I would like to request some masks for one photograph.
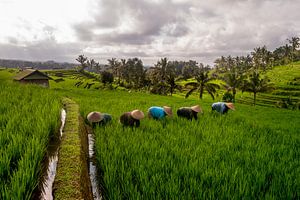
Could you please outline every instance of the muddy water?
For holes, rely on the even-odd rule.
[[[93,197],[96,200],[101,200],[102,198],[99,191],[97,181],[96,167],[94,155],[94,138],[93,134],[88,134],[88,138],[89,154],[89,174],[91,182]]]
[[[58,160],[58,153],[60,141],[54,141],[53,144],[50,144],[49,147],[48,153],[50,154],[49,157],[49,162],[47,172],[47,174],[43,183],[43,190],[41,196],[41,200],[53,200],[52,189],[56,173],[56,169]],[[60,136],[64,135],[63,134],[63,130],[65,123],[66,116],[66,112],[63,108],[61,111],[61,119]]]

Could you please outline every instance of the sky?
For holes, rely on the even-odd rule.
[[[300,37],[300,0],[0,0],[0,59],[16,59],[36,61],[45,61],[52,60],[60,62],[70,62],[75,63],[78,55],[83,54],[103,64],[107,63],[107,59],[114,57],[120,59],[137,57],[141,59],[145,65],[154,65],[161,57],[166,57],[170,60],[194,60],[207,64],[213,64],[214,60],[221,56],[231,56],[247,55],[256,47],[266,45],[269,50],[273,50],[277,47],[287,43],[287,39],[295,36]]]

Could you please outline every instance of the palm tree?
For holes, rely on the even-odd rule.
[[[81,67],[79,69],[80,72],[84,71],[85,68],[88,67],[87,60],[88,62],[88,58],[83,55],[79,55],[77,59],[75,60],[78,61],[81,65]]]
[[[164,81],[165,81],[166,77],[166,71],[169,63],[167,58],[165,57],[166,58],[161,58],[161,60],[157,62],[156,67],[160,68],[161,70],[160,69],[161,73],[161,80]]]
[[[265,92],[269,91],[273,89],[273,86],[270,84],[268,79],[266,78],[264,79],[260,78],[260,75],[258,71],[254,71],[250,76],[249,80],[244,81],[244,83],[242,87],[242,92],[246,91],[252,93],[253,93],[254,97],[253,102],[255,107],[256,103],[256,97],[257,93],[261,92]]]
[[[222,58],[219,58],[214,61],[216,70],[219,72],[224,72],[224,69],[226,69],[227,61],[227,59],[223,56],[220,57]]]
[[[112,69],[113,75],[117,77],[118,77],[118,84],[120,84],[120,67],[121,63],[115,58],[111,58],[113,59],[109,59],[107,60],[109,64]]]
[[[213,100],[214,99],[214,95],[216,91],[216,87],[218,89],[221,87],[217,84],[209,82],[213,80],[216,78],[210,77],[209,76],[209,70],[208,70],[204,68],[200,68],[197,73],[195,77],[195,78],[197,82],[191,82],[184,85],[187,86],[192,86],[192,87],[185,96],[185,98],[187,98],[195,91],[199,91],[199,98],[202,99],[203,93],[205,89],[211,96]]]
[[[291,48],[292,53],[291,54],[291,58],[292,62],[294,61],[294,57],[295,53],[297,50],[297,49],[300,45],[300,38],[298,37],[292,37],[292,39],[288,39],[288,41],[291,45],[292,50]]]
[[[284,56],[284,60],[286,64],[290,63],[290,58],[292,54],[292,47],[287,44],[284,46],[283,45]]]
[[[236,89],[240,87],[242,84],[244,79],[244,75],[243,74],[238,72],[235,70],[229,72],[224,75],[223,80],[225,81],[226,85],[224,85],[227,90],[230,91],[231,89],[233,97],[233,102],[235,101],[236,91]]]

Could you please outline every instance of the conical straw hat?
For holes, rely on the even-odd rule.
[[[90,112],[87,116],[88,121],[91,123],[95,122],[99,122],[103,120],[103,115],[99,112]]]
[[[234,103],[226,103],[226,106],[230,109],[235,110],[235,108],[233,104]]]
[[[167,114],[167,115],[172,116],[173,115],[171,107],[165,106],[163,106],[164,110]]]
[[[131,116],[135,119],[140,120],[144,118],[144,113],[142,111],[138,110],[134,110],[131,112]]]
[[[202,114],[202,110],[199,105],[194,105],[196,106],[192,106],[191,109],[196,112],[198,113],[201,112]]]

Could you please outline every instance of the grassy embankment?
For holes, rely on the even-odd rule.
[[[37,86],[28,86],[16,84],[6,83],[0,78],[0,126],[0,199],[30,199],[33,192],[40,183],[42,175],[41,166],[46,153],[47,146],[50,138],[55,136],[56,131],[59,125],[59,111],[60,107],[59,98],[54,92]],[[9,77],[11,73],[6,73],[3,77]]]
[[[83,137],[80,132],[79,109],[78,105],[74,102],[68,98],[64,98],[63,101],[67,114],[66,120],[59,152],[59,157],[56,176],[54,184],[54,195],[55,199],[92,199],[88,181],[87,163],[84,157],[86,153],[82,148],[81,138]]]

